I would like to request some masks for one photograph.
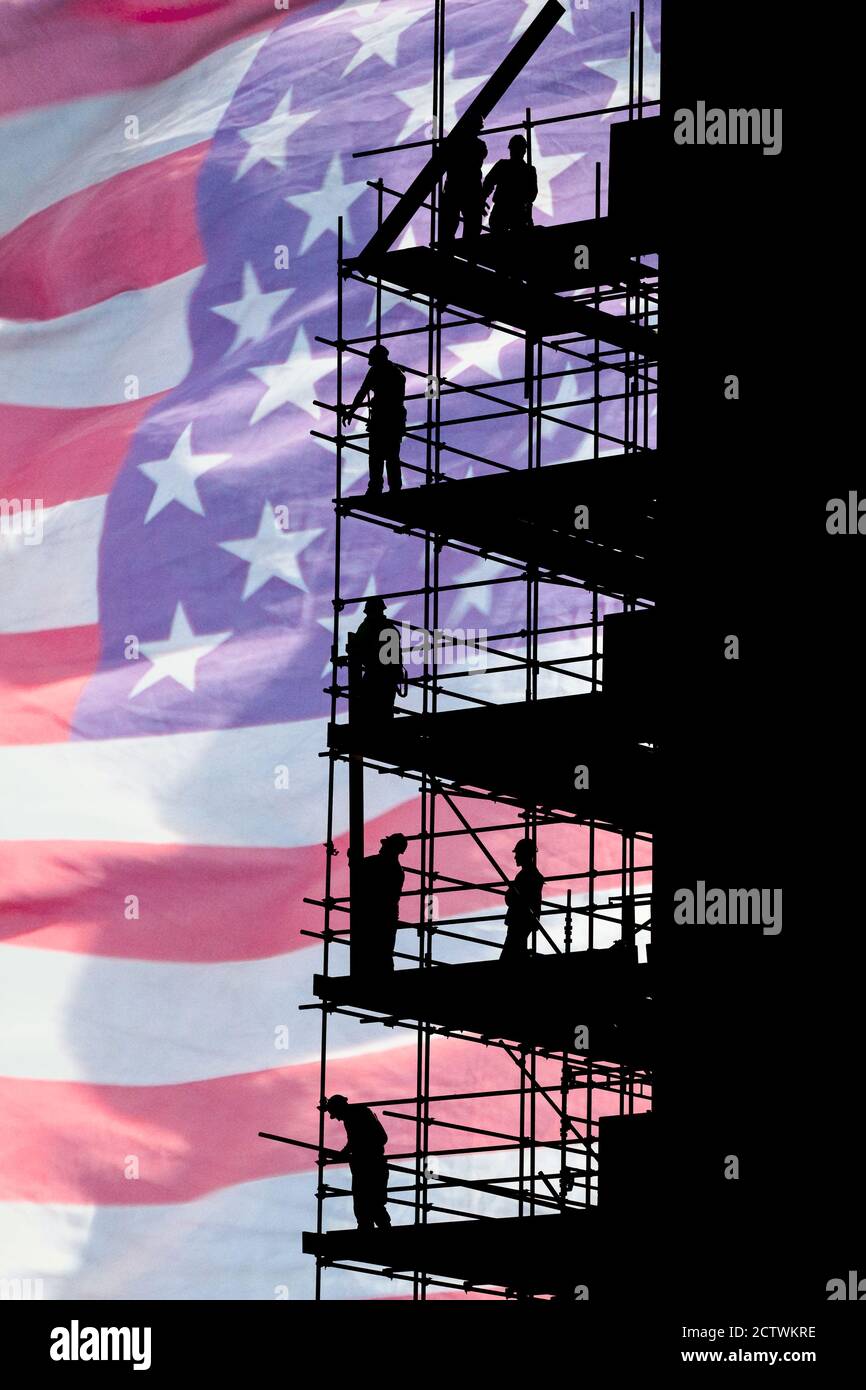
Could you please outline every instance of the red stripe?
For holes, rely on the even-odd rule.
[[[204,262],[196,215],[196,180],[211,143],[207,141],[123,172],[99,184],[72,194],[29,218],[0,241],[0,317],[23,320],[44,320],[69,314],[123,292],[148,288],[180,275]]]
[[[21,841],[0,845],[0,894],[4,902],[0,938],[12,944],[104,956],[161,961],[208,962],[260,959],[316,943],[301,930],[321,931],[323,911],[302,899],[322,899],[326,851],[317,845],[288,849],[262,849],[93,842]],[[547,876],[586,867],[587,833],[583,827],[558,826],[539,831],[539,866]],[[441,853],[439,869],[470,881],[491,881],[492,868],[465,838]],[[408,803],[367,824],[367,846],[370,853],[384,834],[417,832],[417,805]],[[441,898],[441,916],[496,909],[498,901],[482,890],[474,889]],[[348,896],[347,834],[336,838],[337,855],[332,861],[334,897]],[[596,868],[618,867],[620,842],[612,836],[597,835]],[[139,897],[141,915],[137,922],[124,919],[124,905],[129,894]],[[504,834],[487,842],[509,871]],[[404,899],[403,920],[418,920],[418,897]],[[406,867],[417,866],[417,845],[413,842],[403,861]],[[348,968],[339,946],[334,971]],[[597,884],[618,891],[619,879],[611,878]],[[508,808],[488,807],[491,822]],[[418,877],[409,873],[405,888],[418,887]],[[563,885],[549,885],[549,897],[562,893]],[[648,873],[636,875],[639,885],[648,882]],[[479,947],[479,959],[494,958]],[[344,916],[333,925],[349,925]],[[447,826],[443,811],[439,828]]]
[[[132,436],[145,415],[162,398],[161,394],[112,406],[71,409],[61,409],[0,405],[0,496],[41,499],[46,508],[63,502],[105,494],[110,491],[127,453]]]
[[[296,1172],[312,1172],[312,1152],[257,1138],[260,1130],[316,1142],[320,1068],[315,1064],[170,1086],[130,1087],[0,1079],[0,1200],[125,1205],[185,1202],[230,1185]],[[350,1100],[389,1100],[414,1095],[416,1080],[416,1046],[410,1046],[334,1061],[328,1065],[327,1089],[348,1095]],[[513,1088],[518,1082],[518,1071],[504,1054],[454,1039],[436,1039],[433,1048],[431,1089],[435,1092]],[[517,1135],[518,1098],[497,1097],[437,1104],[433,1114],[459,1124],[473,1124]],[[414,1151],[415,1123],[384,1118],[391,1153]],[[484,1145],[485,1137],[434,1128],[433,1150]],[[557,1138],[558,1116],[546,1106],[537,1107],[537,1138]],[[342,1125],[328,1120],[325,1141],[337,1147],[345,1141]],[[558,1085],[558,1067],[540,1061],[539,1083]],[[595,1093],[596,1114],[618,1107],[617,1097]],[[137,1161],[139,1177],[126,1177],[132,1161]]]
[[[50,743],[67,740],[79,697],[98,667],[101,641],[99,626],[91,625],[46,632],[0,635],[0,744]]]
[[[67,0],[63,6],[42,4],[3,5],[0,20],[0,112],[11,112],[154,83],[168,78],[248,33],[275,27],[287,18],[286,10],[275,9],[274,0],[207,0],[177,6],[173,0]],[[295,15],[314,0],[291,0],[291,13]]]

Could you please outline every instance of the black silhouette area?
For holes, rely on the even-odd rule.
[[[507,909],[505,917],[506,935],[500,958],[501,962],[513,966],[520,965],[528,956],[529,937],[540,922],[542,886],[544,881],[536,865],[536,846],[531,839],[525,838],[514,845],[513,854],[519,869],[505,895]]]
[[[352,974],[363,979],[376,978],[393,972],[396,935],[399,925],[399,908],[405,877],[399,858],[407,850],[408,842],[402,834],[396,833],[382,838],[378,853],[363,858],[358,873],[352,872],[352,927],[350,935],[350,969]]]
[[[388,1136],[383,1126],[368,1106],[361,1104],[350,1104],[345,1096],[336,1093],[324,1101],[321,1107],[327,1114],[343,1123],[346,1131],[347,1141],[342,1151],[328,1151],[328,1161],[342,1162],[348,1159],[352,1180],[353,1206],[359,1232],[366,1232],[391,1227],[390,1217],[386,1209],[388,1176],[388,1168],[384,1153]]]
[[[401,632],[397,624],[387,616],[385,601],[379,597],[374,596],[366,600],[364,607],[365,617],[355,632],[348,635],[346,656],[338,660],[338,665],[347,667],[349,672],[350,716],[354,724],[366,727],[393,720],[396,695],[406,693],[407,673],[401,659]]]
[[[382,493],[385,471],[390,492],[398,492],[402,486],[400,447],[406,429],[405,388],[405,376],[401,369],[391,361],[388,348],[378,343],[368,354],[369,369],[351,404],[343,408],[343,423],[348,427],[360,405],[370,397],[368,429],[369,441],[369,480],[366,495],[374,498]]]
[[[498,160],[482,181],[482,195],[486,203],[492,194],[493,203],[488,224],[491,232],[497,235],[522,235],[532,224],[532,208],[538,193],[537,173],[533,165],[527,162],[527,139],[522,135],[514,135],[509,142],[509,158]]]
[[[449,149],[440,207],[439,242],[442,250],[452,251],[458,225],[462,217],[463,229],[462,249],[469,260],[474,260],[477,252],[482,220],[482,167],[488,152],[488,147],[480,137],[482,123],[480,118],[474,118],[467,129]]]
[[[391,251],[397,237],[448,170],[447,140],[348,270],[518,328],[531,340],[569,333],[625,350],[659,365],[658,460],[648,455],[561,466],[562,495],[584,479],[603,500],[610,469],[609,532],[575,539],[530,499],[546,496],[546,466],[520,477],[437,482],[365,508],[429,537],[456,538],[621,595],[657,601],[659,624],[638,663],[623,632],[605,634],[603,693],[509,706],[331,727],[328,748],[340,757],[409,769],[527,810],[555,810],[654,835],[653,942],[647,967],[637,964],[625,909],[622,943],[611,951],[528,957],[511,973],[498,961],[384,973],[374,980],[316,976],[318,998],[466,1033],[570,1052],[567,1023],[585,1015],[600,1032],[592,1057],[654,1068],[659,1078],[658,1119],[627,1115],[600,1121],[598,1208],[491,1220],[412,1224],[390,1230],[304,1236],[304,1248],[324,1261],[348,1259],[571,1300],[581,1279],[592,1288],[590,1309],[613,1309],[621,1329],[653,1305],[678,1322],[699,1305],[698,1324],[738,1320],[773,1301],[788,1322],[815,1322],[828,1276],[858,1267],[850,1211],[857,1146],[838,1143],[840,1115],[856,1117],[843,1071],[826,1059],[851,1054],[843,1023],[813,1034],[821,1047],[796,1048],[821,982],[837,1013],[858,1016],[844,994],[841,955],[815,928],[827,859],[805,862],[793,815],[844,799],[843,773],[820,767],[805,798],[781,716],[801,675],[803,632],[779,597],[791,575],[785,543],[825,560],[819,503],[807,538],[801,511],[781,495],[772,461],[793,450],[796,378],[783,344],[796,339],[784,244],[796,214],[785,205],[781,161],[759,151],[677,146],[671,138],[673,112],[712,95],[719,106],[780,107],[778,45],[786,14],[775,2],[709,29],[697,6],[665,2],[660,117],[623,120],[612,126],[608,216],[564,227],[526,229],[525,277],[502,275],[514,265],[505,237],[481,236],[473,257],[428,246]],[[782,936],[673,925],[671,906],[676,887],[697,882],[796,885]],[[639,258],[659,253],[664,279],[663,332],[569,299],[569,291],[603,283],[635,289],[657,274]],[[809,1132],[828,1137],[814,1152],[791,1149],[791,1127],[803,1114],[807,1095]],[[505,63],[474,113],[486,116],[516,73]],[[584,761],[594,769],[588,795],[568,785],[570,767]],[[651,507],[632,506],[639,483],[627,467],[654,479]],[[742,638],[742,659],[725,664],[720,646],[731,631]],[[841,603],[829,621],[841,648],[851,641]],[[831,827],[857,862],[850,821],[842,815]],[[589,246],[591,270],[568,265],[575,241]],[[728,1154],[743,1157],[742,1181],[727,1181],[723,1165]],[[854,718],[845,689],[833,685],[829,697]],[[722,389],[730,371],[740,380],[736,405]],[[493,497],[525,500],[518,508],[487,506]],[[449,139],[453,148],[469,127],[458,122]]]

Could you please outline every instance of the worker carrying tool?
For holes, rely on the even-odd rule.
[[[359,1230],[369,1232],[390,1227],[391,1223],[386,1207],[387,1199],[388,1169],[384,1151],[388,1136],[382,1125],[368,1105],[351,1104],[344,1095],[336,1094],[323,1101],[319,1108],[344,1124],[347,1140],[342,1150],[328,1152],[330,1161],[338,1162],[348,1159],[352,1180],[352,1192],[354,1212]]]
[[[442,194],[439,229],[442,250],[452,251],[460,215],[463,220],[463,249],[469,260],[475,260],[481,227],[483,201],[482,190],[482,167],[488,153],[487,145],[480,137],[483,121],[478,116],[465,134],[450,145]]]
[[[368,429],[369,441],[369,480],[365,496],[380,496],[383,489],[383,474],[386,469],[389,491],[398,492],[402,486],[400,447],[406,427],[405,390],[405,377],[403,371],[391,361],[388,349],[383,344],[376,344],[368,354],[368,370],[360,387],[351,404],[342,408],[343,423],[348,427],[360,405],[370,396]]]
[[[534,166],[525,162],[528,146],[524,136],[515,134],[509,142],[509,159],[499,159],[483,180],[482,191],[486,211],[487,200],[493,195],[493,204],[488,223],[491,233],[510,235],[520,234],[532,225],[532,208],[538,193],[537,173]]]
[[[363,858],[359,875],[352,876],[352,909],[350,939],[350,970],[352,975],[381,976],[393,972],[396,935],[399,925],[399,908],[405,874],[399,859],[409,846],[406,837],[398,832],[382,838],[378,853]]]
[[[523,839],[514,846],[513,854],[518,870],[505,895],[507,907],[505,919],[506,936],[499,960],[508,963],[518,963],[528,957],[528,939],[533,929],[540,924],[541,897],[544,880],[536,866],[536,845],[529,839]]]
[[[357,687],[353,690],[350,674],[350,696],[357,695],[358,706],[350,709],[350,719],[357,716],[366,723],[393,720],[395,701],[398,694],[406,695],[408,675],[402,663],[400,627],[387,616],[385,602],[381,597],[374,596],[367,599],[364,606],[365,617],[355,632],[347,636],[347,657],[350,667],[356,660],[360,669]]]

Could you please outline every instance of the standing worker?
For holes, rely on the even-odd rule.
[[[392,1225],[386,1209],[388,1170],[384,1149],[388,1136],[380,1122],[368,1106],[361,1104],[350,1104],[345,1096],[337,1094],[325,1100],[319,1108],[344,1124],[348,1141],[342,1150],[330,1152],[331,1161],[338,1161],[347,1158],[352,1176],[352,1192],[354,1212],[359,1231],[371,1232],[377,1227],[384,1229]]]
[[[393,972],[396,935],[399,924],[399,907],[405,876],[399,857],[409,847],[405,835],[396,833],[382,838],[378,853],[364,858],[358,878],[352,881],[353,891],[350,939],[350,971],[352,975],[382,976]]]
[[[475,119],[462,137],[450,146],[442,195],[439,230],[441,249],[452,252],[460,215],[463,220],[463,246],[469,261],[475,261],[481,228],[483,198],[481,176],[483,164],[488,152],[487,146],[480,137],[482,122],[480,118]]]
[[[343,423],[348,427],[361,403],[371,394],[368,425],[369,443],[369,482],[364,496],[381,496],[383,488],[383,474],[386,469],[389,491],[398,492],[402,486],[400,447],[406,426],[405,391],[405,376],[401,369],[390,361],[388,349],[378,343],[368,354],[368,371],[351,405],[343,407]]]
[[[394,621],[387,617],[385,601],[374,595],[365,602],[364,609],[365,616],[355,633],[348,634],[347,653],[349,664],[357,660],[360,667],[360,678],[357,692],[360,708],[356,711],[362,721],[369,723],[393,719],[396,696],[404,688],[407,676],[401,660],[400,629]],[[356,713],[350,707],[350,718]]]
[[[522,233],[532,226],[532,208],[538,193],[537,173],[534,166],[525,162],[528,145],[524,136],[515,134],[509,142],[509,159],[499,159],[484,179],[482,191],[485,202],[493,193],[493,205],[489,219],[490,232],[512,236]]]
[[[505,922],[507,930],[500,958],[503,962],[517,964],[528,957],[528,938],[540,920],[541,896],[544,880],[536,866],[536,845],[529,839],[523,839],[514,846],[513,855],[519,868],[505,895],[507,907]]]

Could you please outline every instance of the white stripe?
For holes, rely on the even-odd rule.
[[[11,527],[0,533],[0,581],[3,597],[0,606],[0,633],[52,630],[94,624],[98,621],[98,550],[107,497],[98,496],[57,505],[30,516],[41,527],[40,543],[30,544],[39,532],[26,535],[19,527],[15,535]]]
[[[313,1002],[312,975],[321,968],[321,949],[314,946],[264,960],[201,964],[153,962],[8,946],[0,954],[0,1076],[109,1085],[165,1085],[256,1072],[319,1060],[321,1016],[318,1010],[299,1010],[299,1002]],[[411,1045],[408,1032],[361,1027],[356,1019],[335,1014],[329,1023],[329,1059]],[[281,1034],[288,1029],[287,1047]]]
[[[79,1299],[108,1300],[274,1300],[287,1295],[295,1301],[314,1297],[314,1259],[301,1253],[301,1232],[315,1229],[315,1175],[312,1171],[240,1184],[185,1204],[95,1207],[91,1205],[0,1203],[0,1279],[42,1279],[45,1300]],[[406,1295],[412,1285],[375,1276],[331,1269],[324,1274],[323,1295],[329,1301]],[[443,1173],[478,1178],[499,1178],[514,1171],[515,1155],[489,1154],[440,1160]],[[517,1203],[464,1189],[438,1190],[437,1201],[456,1210],[502,1216],[517,1215]],[[326,1202],[327,1230],[353,1227],[350,1198],[339,1197]],[[393,1224],[411,1224],[411,1209],[389,1204]],[[327,1171],[337,1186],[349,1187],[348,1172],[337,1165]],[[392,1173],[391,1186],[412,1180]],[[433,1213],[430,1220],[455,1219]],[[570,1165],[582,1166],[575,1154]]]
[[[289,847],[324,843],[327,799],[327,759],[318,756],[326,743],[326,721],[322,719],[229,730],[36,745],[16,745],[0,748],[0,839],[69,840],[249,847]],[[407,800],[407,787],[398,777],[367,777],[366,815],[375,817]],[[349,829],[345,766],[339,764],[335,835]],[[285,765],[290,769],[289,789],[275,788],[276,770]]]
[[[186,377],[193,357],[188,327],[188,303],[204,269],[199,267],[150,288],[125,292],[70,314],[41,322],[0,320],[0,400],[6,404],[34,407],[71,408],[117,405],[131,398],[145,398],[174,388]]]
[[[0,221],[1,236],[29,217],[68,196],[132,168],[140,166],[212,138],[232,98],[269,34],[257,34],[226,46],[164,82],[19,113],[0,120],[0,166],[4,171],[4,188]],[[128,118],[134,117],[138,124],[137,138],[127,138],[136,133]]]

